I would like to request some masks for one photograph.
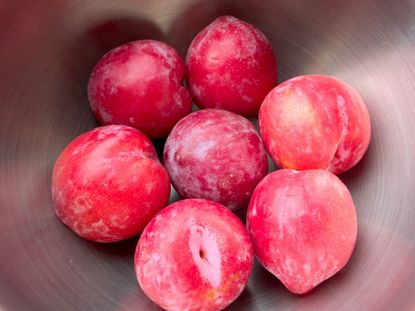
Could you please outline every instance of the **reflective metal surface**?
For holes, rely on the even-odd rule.
[[[137,238],[110,246],[83,241],[61,224],[54,215],[50,199],[50,177],[53,164],[60,151],[74,137],[96,125],[88,106],[86,88],[89,73],[97,59],[110,48],[132,39],[149,38],[164,40],[176,47],[183,55],[193,36],[218,15],[232,14],[259,27],[270,39],[279,59],[280,82],[298,74],[320,73],[333,75],[355,87],[365,99],[372,117],[373,137],[367,154],[360,164],[341,177],[350,189],[358,209],[359,229],[357,248],[350,262],[343,271],[306,296],[300,297],[290,294],[279,282],[257,264],[247,288],[239,299],[230,306],[229,310],[415,310],[415,4],[414,0],[350,0],[269,0],[224,1],[170,0],[145,1],[135,0],[113,1],[62,0],[58,1],[4,1],[0,3],[0,289],[0,310],[159,310],[141,292],[135,279],[133,267],[133,254]]]

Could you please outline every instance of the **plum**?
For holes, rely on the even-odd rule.
[[[183,117],[191,112],[192,106],[191,98],[187,90],[183,85],[185,73],[185,66],[183,60],[174,48],[162,42],[153,40],[139,40],[124,44],[110,51],[101,58],[92,71],[88,85],[88,95],[91,108],[97,119],[103,124],[121,124],[131,126],[140,130],[151,138],[158,138],[167,136],[173,126]]]
[[[121,125],[110,125],[97,128],[81,135],[74,139],[62,152],[55,163],[52,176],[52,197],[57,215],[62,222],[83,238],[99,242],[113,242],[126,239],[141,232],[149,220],[161,209],[166,206],[170,193],[170,183],[168,174],[158,160],[156,152],[149,138],[136,129]]]
[[[144,230],[137,245],[135,256],[135,270],[138,281],[143,291],[155,303],[167,310],[203,310],[208,311],[220,310],[224,308],[237,298],[246,286],[252,269],[254,256],[253,249],[247,232],[242,223],[233,213],[223,206],[211,201],[200,199],[187,199],[172,204],[161,211],[156,217],[151,220]]]
[[[281,169],[270,174],[259,183],[252,196],[247,215],[247,227],[259,262],[274,275],[292,292],[298,294],[304,294],[342,269],[348,261],[353,251],[357,236],[357,224],[355,207],[351,196],[347,188],[334,173],[319,169],[299,171],[288,169]]]
[[[371,127],[369,115],[367,108],[359,94],[349,86],[332,77],[321,75],[306,75],[291,79],[275,87],[267,96],[261,106],[259,117],[259,125],[264,144],[273,160],[281,167],[300,170],[305,169],[326,169],[334,173],[339,174],[349,169],[359,162],[368,148],[371,134]]]
[[[185,198],[203,198],[218,202],[232,209],[246,206],[253,191],[258,182],[266,175],[268,166],[266,153],[259,135],[250,121],[239,115],[228,111],[217,109],[205,109],[194,112],[178,122],[168,137],[165,145],[164,154],[165,165],[170,175],[173,184],[178,193]]]
[[[221,16],[201,31],[194,39],[189,47],[186,59],[187,79],[190,92],[197,106],[201,108],[222,108],[246,116],[256,116],[260,106],[265,96],[277,84],[277,65],[272,46],[263,33],[252,25],[231,16]]]

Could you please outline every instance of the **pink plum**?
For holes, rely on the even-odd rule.
[[[258,183],[267,173],[268,164],[265,151],[260,137],[253,125],[243,117],[228,111],[216,109],[207,109],[194,112],[177,123],[168,137],[164,148],[164,161],[175,188],[180,195],[185,198],[203,198],[218,202],[232,209],[246,206],[255,187]]]
[[[123,125],[112,125],[100,127],[79,136],[70,143],[59,156],[54,166],[52,180],[52,198],[55,205],[56,213],[60,220],[80,236],[86,239],[99,242],[113,242],[126,239],[141,232],[149,220],[161,209],[167,205],[170,192],[170,182],[167,172],[158,161],[156,152],[150,140],[138,130]]]
[[[281,84],[269,93],[262,104],[259,115],[260,130],[265,146],[273,159],[281,168],[301,169],[326,169],[334,173],[339,174],[349,169],[359,162],[368,148],[371,134],[371,127],[369,115],[367,108],[359,94],[349,86],[334,78],[321,75],[308,75],[296,77]]]
[[[191,112],[191,98],[187,90],[183,85],[185,73],[185,66],[183,61],[176,50],[167,44],[153,40],[140,40],[125,44],[110,51],[101,58],[92,71],[88,86],[88,95],[91,108],[97,119],[103,124],[122,124],[137,128],[152,138],[166,137],[177,121]]]
[[[242,223],[231,211],[219,204],[211,201],[200,199],[189,199],[176,202],[159,212],[157,216],[151,220],[143,232],[136,249],[135,258],[135,270],[138,281],[142,289],[151,300],[166,310],[199,310],[210,311],[223,309],[238,297],[246,285],[252,269],[254,256],[253,249],[247,232]]]
[[[334,174],[320,169],[299,171],[288,169],[282,169],[270,174],[261,181],[254,192],[247,212],[247,227],[259,262],[274,275],[292,292],[298,294],[304,294],[342,269],[350,258],[356,241],[357,233],[357,223],[355,209],[352,198],[347,188]]]
[[[221,16],[205,28],[195,37],[190,46],[186,58],[187,78],[190,92],[196,103],[201,108],[222,108],[246,116],[256,116],[260,106],[265,96],[277,84],[277,65],[272,46],[262,32],[250,24],[231,16]]]

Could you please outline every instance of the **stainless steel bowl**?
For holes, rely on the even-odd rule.
[[[112,47],[133,39],[152,38],[166,41],[174,46],[184,55],[191,40],[198,31],[219,15],[230,14],[252,23],[261,29],[271,41],[279,60],[280,82],[299,74],[320,73],[334,75],[356,88],[366,101],[372,118],[373,136],[369,150],[359,165],[341,177],[351,190],[358,211],[359,231],[357,246],[350,262],[343,271],[307,295],[301,297],[291,294],[273,277],[257,264],[247,288],[238,300],[230,306],[229,310],[415,310],[415,2],[411,0],[317,0],[233,1],[161,0],[153,1],[135,0],[113,1],[106,0],[14,1],[3,0],[0,5],[0,299],[0,310],[159,310],[142,293],[135,279],[133,267],[133,254],[137,238],[110,246],[83,241],[59,222],[54,214],[50,198],[50,179],[53,163],[64,146],[77,135],[96,126],[88,106],[86,84],[91,69],[100,56]]]

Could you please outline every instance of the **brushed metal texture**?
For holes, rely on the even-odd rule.
[[[50,177],[54,162],[65,145],[77,135],[97,125],[88,107],[86,85],[89,74],[96,61],[111,48],[133,39],[152,38],[166,41],[178,49],[184,57],[191,38],[218,15],[230,14],[252,23],[261,29],[271,41],[279,60],[279,80],[283,81],[296,75],[318,73],[333,75],[355,87],[365,100],[372,118],[372,141],[366,156],[356,167],[340,176],[350,189],[357,207],[359,228],[356,250],[345,269],[307,295],[300,297],[289,293],[276,278],[256,264],[247,288],[228,310],[415,310],[415,2],[411,0],[349,0],[280,0],[276,1],[254,0],[239,1],[161,0],[153,1],[135,0],[113,1],[105,0],[15,1],[3,0],[0,4],[0,303],[0,310],[159,310],[140,290],[134,275],[133,255],[137,238],[111,245],[103,245],[82,240],[59,222],[55,216],[50,198]],[[156,143],[161,149],[163,141]]]

